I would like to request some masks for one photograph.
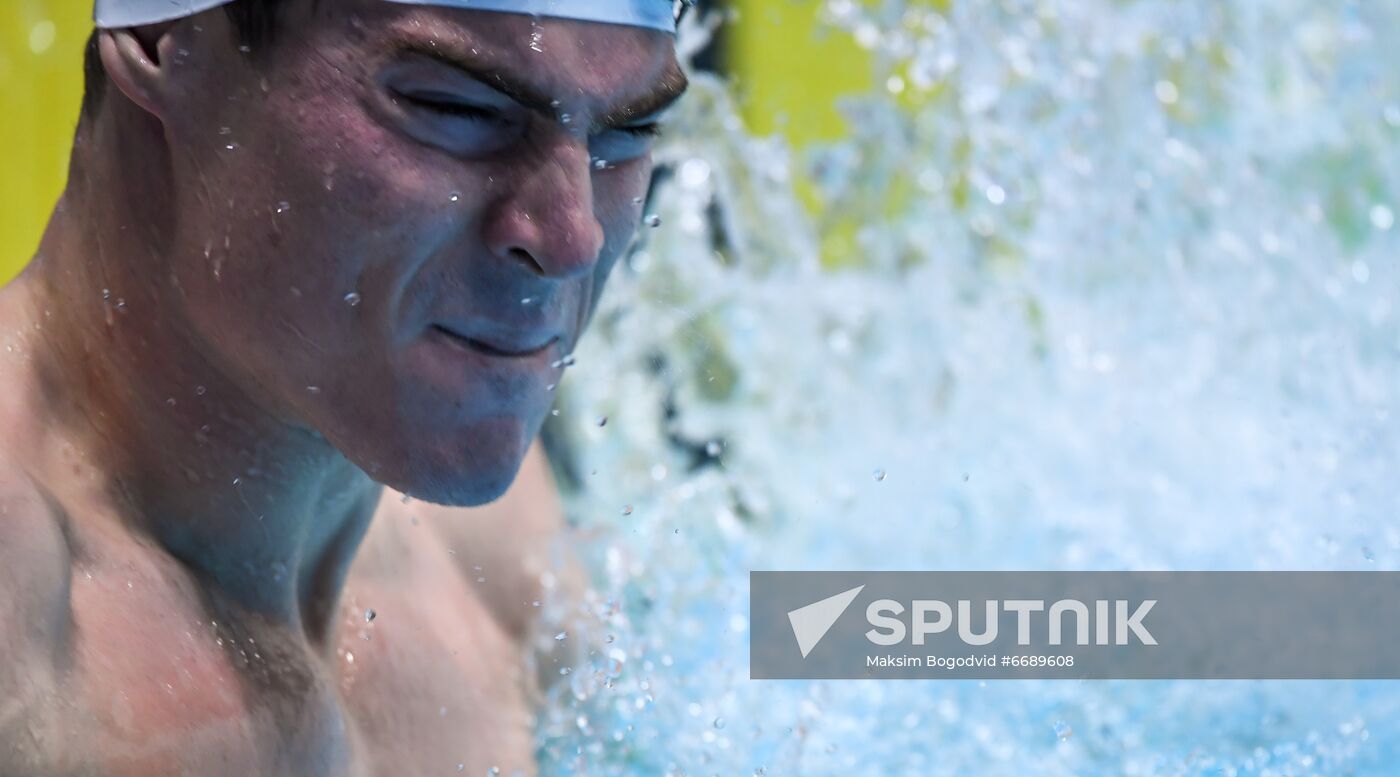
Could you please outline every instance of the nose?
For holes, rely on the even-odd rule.
[[[557,279],[566,279],[591,273],[598,261],[604,242],[604,233],[595,213],[591,164],[586,144],[564,142],[543,150],[516,169],[516,183],[505,188],[500,199],[493,205],[483,225],[485,242],[493,254],[505,260],[521,263],[536,274]]]

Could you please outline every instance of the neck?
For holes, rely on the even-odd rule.
[[[145,199],[112,195],[124,187],[102,187],[106,170],[95,170],[90,180],[75,174],[48,227],[38,258],[7,293],[6,306],[28,310],[30,372],[38,388],[30,413],[45,420],[43,434],[57,436],[88,462],[106,499],[131,529],[146,535],[186,566],[217,601],[304,631],[314,642],[327,640],[344,578],[375,509],[381,489],[318,434],[266,410],[247,389],[228,379],[177,313],[178,283],[164,272],[159,214],[138,212]]]

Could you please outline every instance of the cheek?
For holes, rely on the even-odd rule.
[[[453,212],[466,206],[461,195],[453,196],[449,169],[425,159],[418,150],[350,106],[313,97],[304,108],[287,113],[274,147],[267,149],[268,163],[259,186],[262,198],[272,202],[266,209],[280,214],[259,224],[247,224],[246,236],[259,244],[261,278],[299,291],[301,295],[334,302],[336,308],[358,307],[360,314],[398,304],[392,297],[421,264],[452,236]]]
[[[248,157],[269,160],[252,172],[227,164],[206,171],[206,179],[239,196],[212,203],[199,219],[189,219],[185,254],[195,259],[180,268],[186,314],[205,340],[225,358],[296,406],[317,397],[303,396],[312,385],[321,399],[337,396],[351,402],[355,377],[382,390],[386,377],[378,373],[405,320],[412,317],[401,291],[443,238],[443,218],[425,202],[437,185],[415,164],[386,153],[374,153],[373,133],[344,132],[340,137],[284,135],[276,150],[245,148]]]
[[[653,165],[649,157],[615,171],[613,175],[595,181],[595,214],[605,233],[605,256],[613,257],[625,250],[635,236],[642,221],[644,204],[649,192],[653,170]]]

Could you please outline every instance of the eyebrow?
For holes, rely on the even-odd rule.
[[[417,39],[406,39],[398,42],[397,47],[400,53],[418,55],[455,69],[487,85],[528,109],[555,120],[563,119],[555,100],[530,85],[480,58],[459,51],[447,50]],[[656,117],[680,99],[690,85],[688,79],[674,62],[654,89],[632,104],[613,110],[595,123],[594,129],[608,129],[620,127],[641,119]]]

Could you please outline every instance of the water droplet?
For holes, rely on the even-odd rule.
[[[711,165],[703,159],[689,159],[680,167],[679,178],[683,186],[687,188],[696,189],[704,185],[709,179],[711,175]],[[640,204],[640,198],[636,198],[633,204]]]
[[[1159,80],[1154,87],[1154,92],[1157,99],[1164,105],[1173,105],[1177,103],[1179,99],[1179,92],[1177,86],[1170,81],[1164,80]]]
[[[722,446],[720,442],[716,441],[709,441],[706,446],[706,454],[712,458],[718,458],[722,452]]]
[[[648,227],[657,228],[661,226],[662,220],[660,216],[656,214],[650,214],[645,219],[645,223]]]
[[[725,720],[721,717],[716,717],[713,722],[714,729],[720,730],[724,729],[725,725]]]
[[[321,391],[320,387],[312,385],[313,386],[306,386],[308,393],[315,395],[320,393]]]
[[[641,205],[644,201],[643,197],[638,196],[633,198],[632,202],[636,205]]]
[[[365,621],[368,623],[373,622],[377,616],[376,610],[369,608],[365,610],[364,615]]]
[[[536,297],[525,297],[520,300],[520,305],[530,305],[535,303],[538,301]]]
[[[461,198],[460,193],[456,192],[450,193],[448,198],[450,202],[455,203],[459,202]]]
[[[1006,198],[1006,192],[1001,186],[994,184],[987,187],[985,194],[986,198],[991,204],[999,206],[1005,202]]]
[[[1053,729],[1056,736],[1060,741],[1066,741],[1072,737],[1074,732],[1071,726],[1065,720],[1057,720],[1053,725]]]
[[[56,39],[57,28],[54,22],[50,20],[44,20],[35,24],[30,28],[29,37],[29,46],[32,53],[36,55],[44,54],[52,47]]]
[[[1370,221],[1374,228],[1380,231],[1388,231],[1393,227],[1395,218],[1392,210],[1387,206],[1383,204],[1377,204],[1372,206],[1369,213]]]
[[[567,631],[561,631],[554,636],[555,641],[564,641],[567,637]]]
[[[597,420],[597,424],[600,428],[606,426],[608,422],[608,416],[600,416]]]
[[[621,513],[625,516],[629,516],[633,514],[633,509],[632,505],[628,504],[623,506]]]
[[[350,292],[344,296],[344,302],[352,307],[358,306],[361,302],[362,298],[360,294],[356,292]]]
[[[610,163],[605,158],[596,158],[593,162],[594,169],[599,170],[605,170],[610,168]]]
[[[886,479],[887,475],[886,471],[882,469],[877,469],[871,474],[876,482],[882,482]]]
[[[207,392],[206,386],[200,385],[196,387],[195,392],[197,396],[204,396]]]
[[[353,664],[355,659],[353,652],[346,651],[345,657],[347,664]]]

